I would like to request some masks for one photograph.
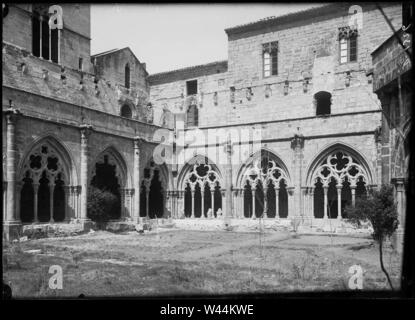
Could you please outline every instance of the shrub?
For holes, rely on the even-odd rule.
[[[388,280],[390,287],[393,288],[389,275],[384,267],[383,258],[383,243],[385,239],[390,237],[394,233],[397,228],[399,223],[398,218],[398,214],[395,203],[394,196],[394,190],[393,186],[387,185],[383,185],[379,191],[375,190],[366,198],[360,198],[356,199],[355,207],[348,205],[345,210],[349,221],[358,227],[362,226],[362,222],[370,221],[373,229],[372,236],[379,245],[379,255],[381,268]]]
[[[106,190],[102,190],[95,187],[90,187],[88,194],[88,201],[87,205],[88,217],[94,221],[98,223],[98,225],[102,224],[108,221],[111,217],[112,212],[116,209],[117,202],[118,200],[116,196],[112,193]]]

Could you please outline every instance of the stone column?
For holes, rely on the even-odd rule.
[[[314,187],[310,188],[310,218],[313,219],[314,217],[314,188],[312,188]]]
[[[227,201],[226,195],[227,191],[226,189],[221,189],[222,203],[221,207],[222,213],[222,217],[225,218],[226,218]]]
[[[54,217],[53,219],[54,209],[54,194],[55,184],[56,183],[52,182],[49,184],[49,188],[50,198],[49,196],[50,204],[49,202],[50,208],[50,218],[49,222],[52,223],[54,223]]]
[[[146,196],[146,218],[149,219],[149,191],[150,193],[149,187],[146,186],[145,188]]]
[[[33,184],[34,196],[34,217],[33,221],[34,223],[38,223],[39,222],[38,217],[38,197],[39,183],[35,183]]]
[[[294,190],[292,204],[291,213],[294,213],[295,217],[301,215],[303,206],[303,199],[301,190],[302,178],[302,164],[303,160],[304,136],[300,133],[300,129],[301,128],[297,127],[297,131],[294,133],[294,137],[291,141],[291,147],[293,151],[293,178]]]
[[[23,185],[24,184],[20,181],[16,183],[16,217],[17,221],[21,221],[20,212],[21,193],[21,192]]]
[[[221,203],[223,208],[224,204],[225,204],[226,210],[222,208],[223,214],[224,214],[224,218],[232,218],[234,214],[233,213],[232,189],[232,160],[231,162],[233,150],[232,144],[230,139],[229,137],[225,146],[225,150],[227,154],[226,180],[226,205],[225,203]]]
[[[256,189],[254,188],[250,189],[252,190],[252,214],[251,218],[253,219],[257,218],[256,217],[255,211],[256,213],[255,206],[255,193]]]
[[[142,144],[143,140],[139,137],[137,135],[134,139],[134,149],[133,172],[133,183],[135,191],[134,202],[134,213],[132,214],[134,223],[138,223],[140,215],[139,210],[140,212],[140,149],[142,148]]]
[[[232,192],[232,199],[234,211],[234,218],[238,218],[240,213],[239,206],[240,199],[239,198],[239,189],[234,189]]]
[[[183,190],[179,191],[178,192],[178,218],[180,218],[185,217],[184,206],[184,197],[185,191],[181,191]]]
[[[245,216],[245,188],[242,188],[241,191],[239,207],[239,216],[240,218],[244,218]]]
[[[203,185],[203,187],[201,189],[201,218],[204,218],[204,193],[205,185]]]
[[[341,220],[342,216],[341,218],[341,195],[342,185],[336,185],[337,189],[337,212],[338,210],[337,220]]]
[[[352,204],[353,208],[355,205],[355,197],[356,187],[355,185],[351,185],[350,188],[351,188]]]
[[[292,218],[293,216],[293,212],[292,212],[294,207],[295,207],[293,203],[294,199],[295,187],[289,187],[288,189],[287,187],[288,202],[288,206],[287,219]]]
[[[126,197],[127,189],[120,189],[120,201],[121,203],[120,220],[124,220],[125,216],[125,209]]]
[[[263,218],[268,218],[268,201],[267,194],[268,188],[266,185],[263,190],[264,196],[264,211],[262,215]]]
[[[193,187],[191,190],[191,218],[194,218],[194,200],[195,190]]]
[[[323,186],[324,194],[324,219],[327,219],[328,217],[327,206],[328,208],[328,186]]]
[[[6,215],[5,217],[7,210],[7,181],[3,181],[3,221],[7,220],[6,219]]]
[[[211,200],[212,218],[215,217],[214,206],[214,191],[215,193],[214,187],[212,188],[211,186]]]
[[[275,218],[278,219],[279,217],[279,188],[280,190],[279,186],[274,186],[275,192],[275,205],[276,211]]]
[[[7,200],[5,225],[19,225],[20,221],[17,219],[16,206],[16,181],[17,159],[16,132],[16,123],[18,118],[21,114],[17,109],[10,108],[2,112],[6,115],[6,165],[7,194],[6,192]]]
[[[90,134],[92,130],[92,125],[80,125],[81,141],[81,155],[80,178],[81,185],[80,204],[80,217],[81,221],[88,221],[87,214],[87,206],[88,184],[88,172],[89,154],[88,139]]]
[[[70,206],[69,203],[71,202],[70,197],[70,188],[69,186],[65,186],[63,187],[64,193],[64,220],[65,222],[69,222],[70,221],[69,210]]]

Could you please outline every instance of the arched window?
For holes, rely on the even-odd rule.
[[[34,5],[32,20],[32,51],[33,55],[38,57],[58,63],[58,35],[58,29],[50,29],[48,23],[49,19],[48,12],[48,6],[42,5]]]
[[[130,118],[132,118],[132,113],[131,108],[127,105],[123,105],[121,108],[121,117]]]
[[[129,89],[130,87],[130,67],[128,63],[125,66],[125,87]]]
[[[316,116],[326,115],[330,115],[331,113],[331,95],[329,92],[321,91],[314,95],[314,100],[316,107]]]

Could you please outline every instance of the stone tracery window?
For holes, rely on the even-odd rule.
[[[203,218],[218,217],[218,210],[221,209],[222,204],[221,185],[219,174],[208,164],[196,163],[193,166],[190,172],[184,177],[185,193],[185,207],[184,209],[186,217],[197,218]]]
[[[344,208],[350,202],[354,203],[356,198],[364,195],[366,191],[366,187],[369,181],[367,171],[350,155],[343,151],[337,151],[330,154],[315,171],[312,177],[314,184],[314,216],[317,218],[336,218],[340,219],[344,214]]]
[[[288,177],[286,173],[274,160],[270,159],[268,152],[263,152],[260,159],[253,162],[250,168],[246,169],[243,179],[244,216],[248,218],[263,217],[286,218],[288,215],[288,196],[287,191],[288,181]]]
[[[22,184],[20,194],[20,214],[22,222],[46,222],[63,221],[65,218],[65,209],[66,209],[64,188],[68,183],[68,177],[66,177],[63,163],[55,149],[47,143],[43,143],[36,147],[27,158],[23,166],[22,175],[20,178]]]

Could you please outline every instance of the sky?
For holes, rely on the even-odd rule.
[[[91,4],[91,53],[94,54],[117,48],[130,47],[140,61],[146,64],[147,71],[151,74],[227,59],[227,37],[224,29],[251,22],[271,16],[277,16],[322,5],[317,3],[291,4],[239,4],[232,4],[95,4]]]

